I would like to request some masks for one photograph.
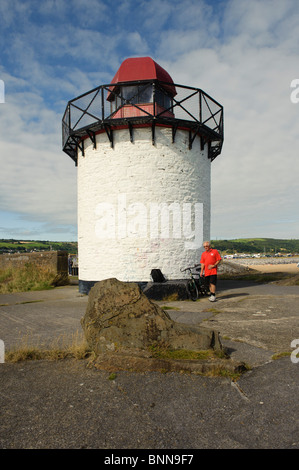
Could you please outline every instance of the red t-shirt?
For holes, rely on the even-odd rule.
[[[204,264],[204,274],[205,276],[216,275],[217,273],[217,267],[216,267],[212,269],[208,269],[208,265],[213,265],[218,261],[222,259],[219,253],[216,249],[211,249],[208,251],[204,251],[202,254],[200,262],[202,264]]]

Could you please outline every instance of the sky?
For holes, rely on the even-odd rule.
[[[110,0],[0,0],[0,41],[1,45],[0,78],[0,238],[32,240],[77,241],[77,169],[72,159],[62,152],[61,120],[68,101],[102,84],[110,83],[123,60],[129,57],[150,56],[168,72],[175,83],[200,88],[224,106],[224,143],[221,155],[212,162],[211,207],[211,239],[260,238],[299,238],[299,0]]]

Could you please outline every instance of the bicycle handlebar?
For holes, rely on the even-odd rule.
[[[193,267],[188,267],[183,269],[179,270],[182,272],[188,271],[186,270],[191,270],[192,268]]]
[[[201,265],[195,265],[193,266],[187,267],[183,269],[181,269],[181,272],[186,272],[184,271],[190,270],[191,271],[193,269],[198,267],[199,266]]]

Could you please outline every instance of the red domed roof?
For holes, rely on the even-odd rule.
[[[164,87],[172,96],[176,96],[176,90],[172,79],[166,70],[164,69],[151,58],[149,57],[140,57],[138,58],[129,58],[123,61],[117,72],[114,77],[111,83],[115,84],[121,82],[131,82],[141,80],[157,80],[170,83],[172,85],[164,85]]]

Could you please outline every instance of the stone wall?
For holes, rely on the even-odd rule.
[[[4,254],[0,255],[0,268],[1,270],[9,268],[21,268],[27,264],[33,264],[39,267],[42,267],[51,271],[55,273],[60,274],[64,276],[68,274],[68,253],[65,251],[50,251],[46,252],[20,253],[8,254]]]
[[[298,256],[296,257],[275,257],[253,258],[246,258],[229,260],[236,265],[239,265],[250,266],[254,268],[254,265],[271,265],[292,264],[297,263],[299,262],[299,258]]]

